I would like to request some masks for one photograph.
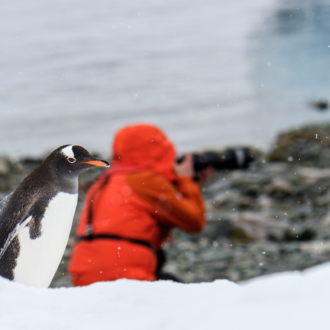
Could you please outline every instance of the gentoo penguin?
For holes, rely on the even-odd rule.
[[[110,167],[107,162],[94,158],[83,147],[75,145],[64,145],[54,151],[36,168],[24,179],[18,187],[9,197],[6,203],[2,207],[0,213],[0,275],[16,282],[37,287],[48,287],[57,269],[63,255],[68,240],[77,203],[78,191],[78,175],[93,166]]]

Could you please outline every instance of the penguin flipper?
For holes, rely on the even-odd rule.
[[[33,218],[33,216],[29,215],[26,219],[21,222],[19,222],[11,233],[9,234],[7,239],[4,245],[0,250],[0,260],[5,253],[11,243],[18,234]]]
[[[0,212],[1,210],[7,202],[13,193],[13,192],[11,193],[3,198],[4,199],[0,200]]]

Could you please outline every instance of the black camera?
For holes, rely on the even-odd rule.
[[[230,170],[234,169],[247,168],[249,163],[253,160],[253,155],[250,149],[246,147],[240,148],[233,148],[227,149],[221,152],[211,152],[197,153],[193,153],[193,162],[195,174],[209,167],[211,167],[217,170]],[[180,156],[182,157],[177,158],[177,163],[181,163],[185,156]]]

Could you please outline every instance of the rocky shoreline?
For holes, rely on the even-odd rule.
[[[248,169],[215,173],[208,184],[203,188],[208,218],[206,227],[202,233],[195,235],[189,235],[177,230],[173,232],[173,242],[165,244],[164,248],[167,252],[168,260],[165,270],[179,277],[187,283],[209,281],[225,278],[237,282],[266,274],[290,270],[301,270],[330,260],[330,124],[308,126],[281,134],[269,153],[257,155],[256,159]],[[43,160],[40,159],[25,159],[14,163],[5,157],[0,157],[0,198],[13,191],[24,177]],[[84,173],[79,180],[79,202],[69,242],[60,266],[51,285],[53,287],[72,286],[66,269],[74,241],[74,230],[86,191],[102,170],[96,169]]]

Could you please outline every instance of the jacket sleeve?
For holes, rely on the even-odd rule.
[[[178,227],[188,232],[198,232],[202,230],[205,224],[205,213],[203,200],[198,186],[188,177],[177,177],[176,187],[162,175],[148,171],[129,173],[126,177],[127,183],[138,197],[146,202],[151,206],[154,213],[154,217],[159,221],[167,225]]]

